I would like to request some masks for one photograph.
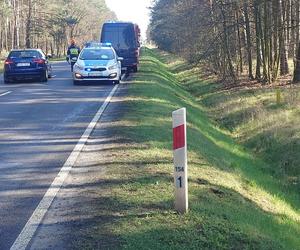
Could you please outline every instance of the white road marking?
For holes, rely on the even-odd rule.
[[[52,202],[59,191],[69,173],[76,161],[91,133],[94,129],[101,116],[111,100],[119,85],[115,85],[103,104],[99,109],[93,119],[88,126],[70,155],[42,199],[29,219],[19,235],[10,249],[13,250],[19,250],[23,249],[25,250],[29,243],[33,237],[37,229],[44,217]]]
[[[1,94],[0,93],[0,97],[3,96],[7,95],[11,93],[12,93],[12,91],[9,91],[5,92]]]
[[[121,79],[120,80],[122,81],[126,79],[126,74],[124,72],[121,76]]]

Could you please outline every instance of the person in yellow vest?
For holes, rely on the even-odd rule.
[[[74,39],[71,39],[71,43],[69,47],[68,46],[67,55],[67,60],[71,65],[71,70],[73,73],[73,67],[77,60],[80,52],[80,48],[76,45],[76,43]]]

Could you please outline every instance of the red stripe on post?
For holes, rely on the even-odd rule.
[[[181,148],[185,146],[185,129],[184,124],[177,127],[173,128],[173,150],[175,150],[179,148]]]

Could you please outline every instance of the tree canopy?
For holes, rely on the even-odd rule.
[[[104,0],[54,0],[50,1],[38,0],[0,0],[0,51],[8,51],[13,48],[36,47],[44,49],[48,53],[52,53],[57,55],[61,55],[65,53],[65,48],[70,38],[74,37],[78,43],[88,40],[99,40],[101,26],[104,21],[117,19],[115,14],[108,9]]]
[[[174,0],[157,0],[152,9],[152,15],[150,31],[151,38],[159,48],[182,55],[192,62],[204,62],[210,69],[223,78],[228,78],[236,80],[246,71],[249,78],[258,80],[264,83],[271,83],[280,75],[284,75],[290,72],[288,59],[293,59],[296,68],[295,76],[298,70],[300,81],[300,65],[296,65],[300,60],[300,53],[297,57],[297,48],[299,44],[300,0]]]

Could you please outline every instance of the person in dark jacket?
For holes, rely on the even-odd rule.
[[[74,39],[71,39],[71,43],[69,47],[68,46],[67,55],[67,59],[66,57],[67,61],[71,64],[71,70],[73,73],[73,67],[76,62],[80,52],[80,49],[76,44]]]

